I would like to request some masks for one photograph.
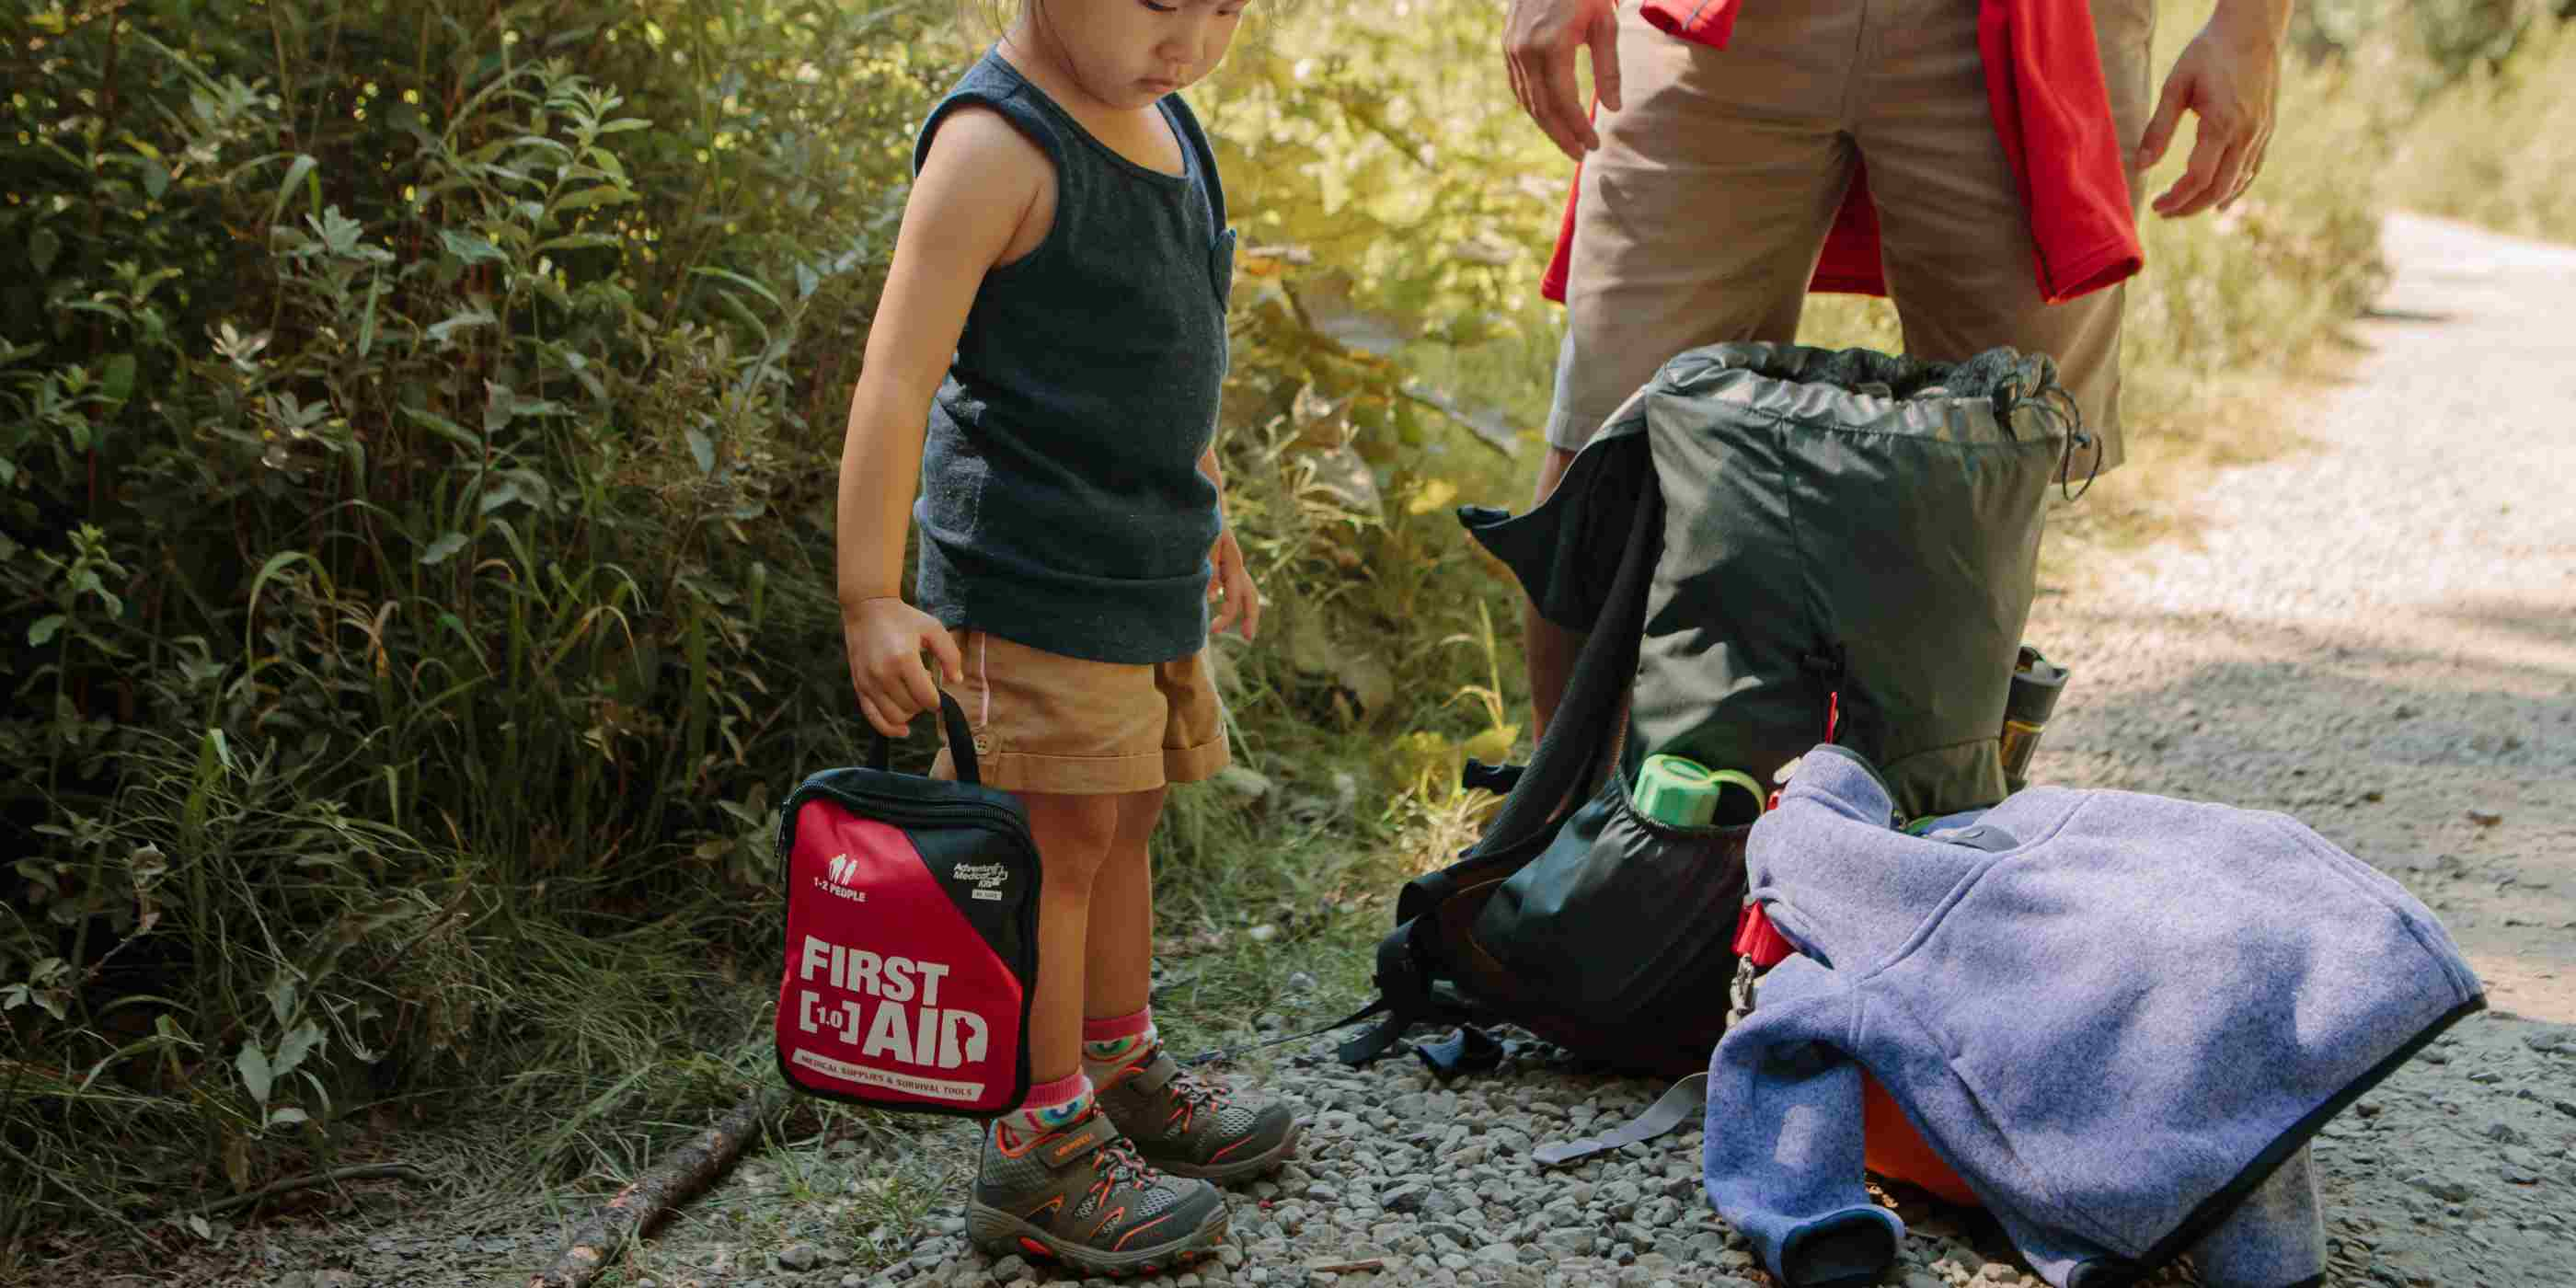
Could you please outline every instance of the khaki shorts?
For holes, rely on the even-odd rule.
[[[951,632],[963,660],[964,681],[941,685],[967,713],[981,782],[1007,791],[1060,794],[1120,794],[1207,779],[1229,763],[1224,707],[1212,683],[1204,652],[1157,665],[1114,664],[1064,657],[969,629]],[[951,754],[944,745],[931,771],[936,778],[954,777]]]
[[[2115,286],[2054,306],[2042,303],[2019,189],[1994,128],[1976,30],[1981,6],[1968,0],[1826,0],[1747,3],[1724,51],[1670,38],[1642,21],[1636,0],[1621,0],[1618,39],[1625,110],[1598,113],[1602,146],[1583,163],[1566,303],[1568,323],[1547,436],[1551,446],[1573,452],[1673,354],[1713,342],[1794,341],[1809,280],[1856,164],[1863,161],[1881,220],[1881,256],[1909,355],[1952,362],[1999,345],[2049,352],[2103,447],[2102,469],[2119,463],[2118,352],[2123,290]],[[2091,8],[2113,115],[2132,155],[2149,118],[2154,0],[2093,0]],[[2142,176],[2130,172],[2133,208]]]

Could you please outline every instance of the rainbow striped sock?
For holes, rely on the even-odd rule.
[[[1084,1020],[1081,1059],[1083,1070],[1095,1085],[1105,1085],[1131,1063],[1155,1047],[1158,1035],[1151,1018],[1150,1007],[1126,1016]]]
[[[1024,1137],[1041,1136],[1061,1128],[1079,1118],[1092,1104],[1094,1086],[1086,1073],[1078,1071],[1049,1082],[1033,1086],[1024,1102],[995,1121],[996,1130],[1007,1130]]]

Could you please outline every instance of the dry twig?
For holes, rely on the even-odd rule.
[[[677,1206],[693,1196],[732,1162],[786,1096],[784,1086],[772,1083],[750,1091],[717,1124],[625,1188],[579,1228],[553,1265],[530,1279],[528,1288],[582,1288],[596,1278],[628,1238],[640,1236]]]

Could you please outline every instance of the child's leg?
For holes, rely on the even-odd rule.
[[[1093,884],[1085,962],[1083,1015],[1095,1019],[1130,1015],[1145,1009],[1149,996],[1154,918],[1149,841],[1166,798],[1164,788],[1118,796],[1115,834]]]
[[[1093,886],[1085,992],[1084,1067],[1103,1108],[1153,1164],[1180,1175],[1226,1180],[1271,1171],[1293,1154],[1299,1128],[1292,1111],[1280,1103],[1258,1103],[1183,1070],[1162,1047],[1148,1007],[1153,931],[1149,842],[1165,796],[1158,790],[1123,796],[1115,839]]]
[[[1021,793],[1042,864],[1039,928],[1039,967],[1031,1013],[1030,1074],[1033,1085],[1046,1084],[1078,1073],[1087,984],[1090,932],[1097,884],[1119,831],[1121,796]]]
[[[1148,1009],[1153,937],[1152,873],[1148,844],[1165,798],[1163,788],[1121,796],[1117,834],[1094,887],[1085,972],[1083,1069],[1095,1085],[1104,1083],[1152,1044],[1155,1036]]]

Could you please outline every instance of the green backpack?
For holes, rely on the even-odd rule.
[[[1460,1022],[1459,1038],[1417,1051],[1438,1070],[1491,1061],[1499,1049],[1474,1026],[1508,1021],[1610,1067],[1672,1075],[1704,1067],[1725,1022],[1743,880],[1743,844],[1761,802],[1733,792],[1707,825],[1675,827],[1632,809],[1629,796],[1647,755],[1673,755],[1763,781],[1819,741],[1837,741],[1882,768],[1901,813],[1914,818],[1992,805],[2009,790],[2000,744],[2031,599],[2046,489],[2084,438],[2049,357],[1999,349],[1950,365],[1863,351],[1729,343],[1680,353],[1606,423],[1543,505],[1521,518],[1474,506],[1460,512],[1469,533],[1511,567],[1544,617],[1587,634],[1560,710],[1524,770],[1470,769],[1470,781],[1510,793],[1488,833],[1455,863],[1406,884],[1376,966],[1384,1022],[1342,1047],[1343,1060],[1361,1064],[1389,1050],[1418,1022]]]

